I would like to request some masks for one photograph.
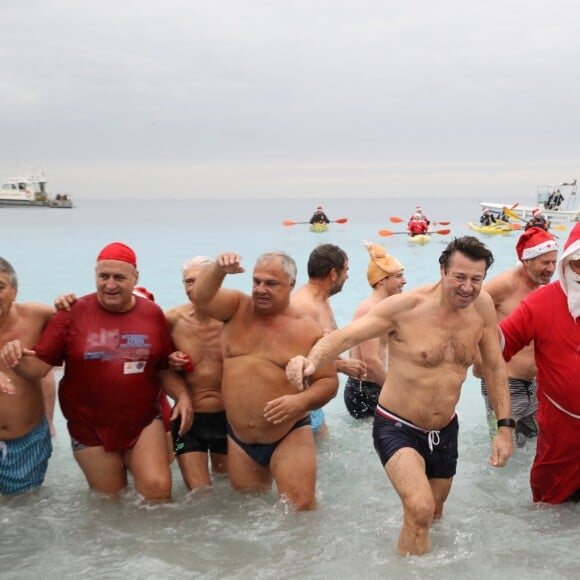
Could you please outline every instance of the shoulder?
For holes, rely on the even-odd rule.
[[[290,306],[285,313],[296,325],[300,327],[300,331],[312,335],[321,336],[323,332],[323,328],[317,319],[309,314],[292,306]]]
[[[165,311],[165,315],[168,321],[175,322],[183,313],[188,306],[191,306],[188,304],[184,304],[182,305],[173,307]]]
[[[309,288],[303,286],[295,291],[290,298],[291,305],[302,313],[317,318],[318,316],[319,308],[325,304],[317,300],[310,290]]]
[[[497,320],[494,302],[490,294],[485,291],[481,291],[478,297],[473,303],[473,308],[475,312],[485,319],[489,319],[495,327]]]
[[[16,303],[15,306],[17,312],[19,316],[33,317],[37,317],[44,320],[48,320],[53,316],[55,312],[54,308],[48,305],[40,303]]]
[[[492,299],[496,301],[500,300],[513,292],[517,289],[519,277],[518,272],[518,267],[517,267],[500,274],[490,279],[483,287],[484,291],[491,295]]]
[[[371,308],[381,301],[375,301],[371,298],[367,298],[359,304],[355,311],[353,315],[353,320],[365,315]]]
[[[545,312],[549,314],[553,312],[547,306],[553,306],[558,298],[566,302],[566,297],[558,279],[546,285],[541,286],[526,296],[522,302],[526,304],[530,307],[538,308],[538,313]]]
[[[408,291],[390,296],[380,301],[369,310],[369,314],[378,314],[382,316],[386,316],[393,317],[405,314],[415,309],[428,302],[437,285],[418,287]]]
[[[166,317],[161,307],[157,304],[146,298],[135,296],[135,308],[128,312],[134,312],[138,313],[145,312],[152,314],[159,315]]]

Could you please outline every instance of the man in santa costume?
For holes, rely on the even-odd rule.
[[[483,288],[493,299],[498,322],[510,315],[524,298],[541,286],[548,284],[556,270],[558,255],[558,244],[551,234],[539,228],[530,228],[521,235],[516,246],[516,252],[520,262],[515,268],[502,272],[484,284]],[[516,442],[519,447],[525,446],[526,440],[537,437],[538,429],[536,418],[537,407],[536,386],[536,368],[533,344],[528,344],[510,359],[508,366],[511,406],[511,416],[516,422]],[[481,378],[481,386],[486,408],[489,429],[492,440],[497,432],[496,422],[497,418],[487,394],[487,388],[482,367],[478,360],[473,367],[474,376]]]
[[[571,499],[576,499],[580,488],[580,223],[576,223],[566,243],[557,267],[559,280],[542,287],[527,296],[513,313],[498,324],[501,331],[504,358],[509,361],[512,356],[533,340],[536,365],[538,370],[537,383],[539,433],[536,454],[531,471],[531,485],[534,501],[555,504]]]

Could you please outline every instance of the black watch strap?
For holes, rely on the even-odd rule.
[[[498,428],[503,427],[508,427],[514,429],[515,429],[516,425],[515,419],[511,418],[502,418],[504,419],[499,419],[497,422],[497,426]]]

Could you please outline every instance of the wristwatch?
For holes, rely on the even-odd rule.
[[[497,426],[498,428],[503,427],[508,427],[514,429],[515,429],[516,425],[515,419],[511,418],[502,418],[497,421]]]

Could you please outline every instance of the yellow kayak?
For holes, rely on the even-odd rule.
[[[312,232],[319,233],[326,232],[328,229],[328,225],[323,223],[313,223],[315,224],[310,224],[310,231]]]
[[[419,244],[423,245],[429,242],[430,240],[430,235],[426,234],[420,234],[413,236],[409,235],[408,238],[410,242]]]
[[[496,224],[487,226],[483,226],[479,225],[469,222],[468,224],[469,228],[480,233],[493,235],[494,234],[508,235],[511,233],[512,229],[509,224],[501,223],[503,224]]]

